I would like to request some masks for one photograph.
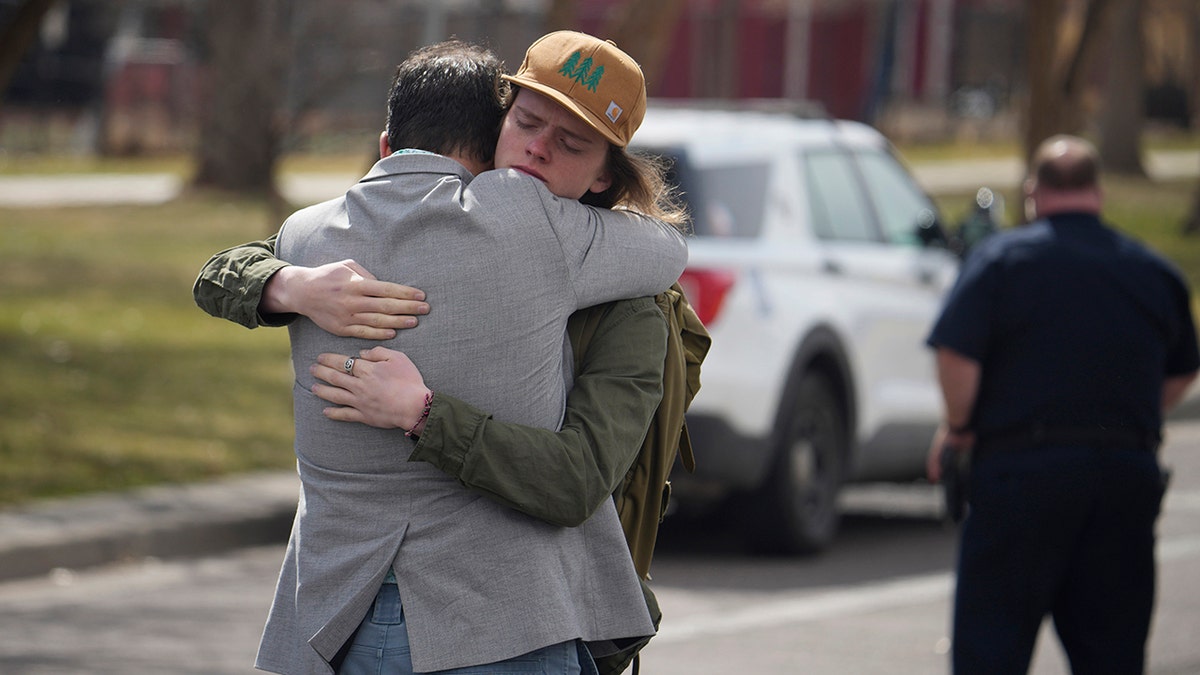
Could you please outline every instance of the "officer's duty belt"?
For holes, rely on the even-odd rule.
[[[1125,428],[1063,427],[1036,425],[1025,429],[977,438],[973,451],[975,458],[979,459],[987,455],[1025,450],[1046,446],[1078,446],[1108,450],[1128,450],[1155,453],[1162,441],[1158,432],[1148,433]]]

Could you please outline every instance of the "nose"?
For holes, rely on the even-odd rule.
[[[548,160],[551,145],[551,140],[547,130],[542,130],[532,135],[529,139],[526,145],[526,154],[543,161]]]

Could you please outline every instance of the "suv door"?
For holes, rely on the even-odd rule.
[[[859,406],[856,451],[846,477],[851,480],[897,478],[920,466],[940,410],[940,398],[934,382],[932,359],[923,341],[956,267],[954,256],[944,249],[922,245],[917,227],[936,222],[936,208],[892,156],[883,150],[832,148],[804,152],[803,160],[811,221],[820,244],[821,269],[834,280],[846,311]]]
[[[780,297],[787,297],[801,263],[790,247],[764,241],[765,224],[770,218],[769,185],[778,171],[763,157],[741,161],[695,162],[683,152],[673,152],[674,180],[680,187],[693,217],[695,236],[689,244],[690,263],[679,282],[713,339],[702,369],[702,385],[687,414],[697,463],[695,478],[677,483],[684,492],[712,479],[724,488],[749,489],[760,483],[768,461],[770,435],[792,345],[780,337],[780,322],[789,318],[778,306]]]

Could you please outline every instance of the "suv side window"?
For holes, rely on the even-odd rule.
[[[857,156],[867,187],[867,192],[887,240],[892,243],[910,245],[921,245],[917,235],[917,225],[924,219],[930,218],[933,214],[933,208],[926,196],[920,191],[892,156],[882,151],[860,151]]]
[[[694,233],[699,236],[753,238],[761,232],[766,208],[769,168],[766,163],[751,163],[697,168],[689,163],[686,156],[681,153],[669,158],[673,160],[672,170],[667,177],[668,181],[678,185],[692,217]]]
[[[803,157],[808,182],[809,204],[814,231],[817,237],[827,240],[878,241],[878,236],[874,228],[873,218],[861,193],[860,181],[852,166],[847,153],[832,150],[808,153]]]

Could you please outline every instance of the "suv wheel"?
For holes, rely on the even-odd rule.
[[[789,405],[790,416],[784,418],[772,469],[762,490],[756,497],[758,516],[750,545],[759,552],[784,554],[815,553],[827,547],[835,535],[839,520],[837,499],[842,480],[846,432],[844,415],[827,378],[819,373],[806,373],[802,378]]]

